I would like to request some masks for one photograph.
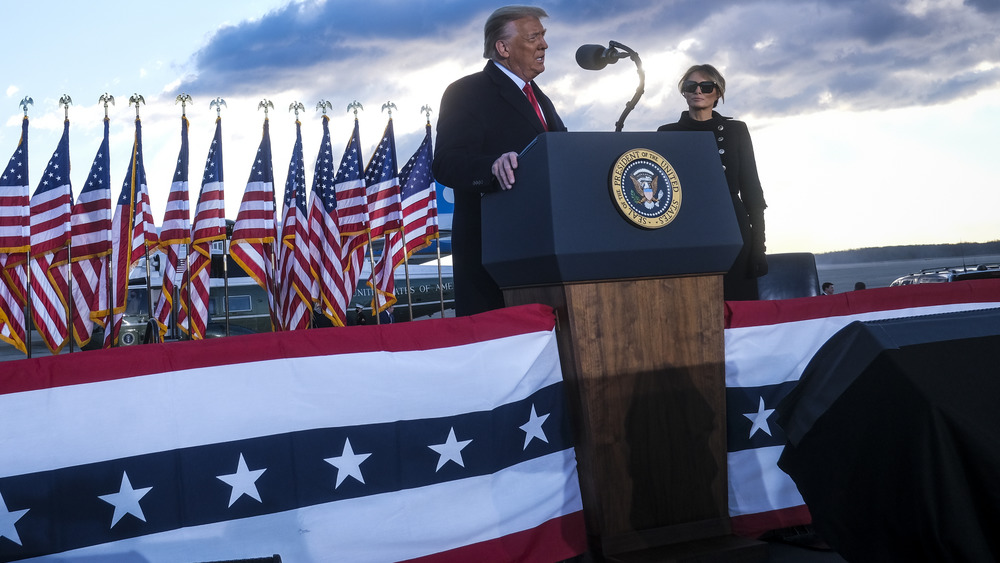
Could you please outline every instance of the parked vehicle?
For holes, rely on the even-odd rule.
[[[916,284],[949,282],[979,279],[1000,278],[1000,264],[981,264],[977,265],[967,265],[924,269],[919,272],[899,277],[891,283],[890,287]]]

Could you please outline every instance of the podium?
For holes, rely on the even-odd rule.
[[[730,536],[726,448],[723,275],[730,267],[743,244],[713,136],[707,132],[661,132],[657,133],[544,133],[521,153],[514,189],[485,195],[482,202],[483,264],[503,290],[506,306],[540,302],[554,307],[557,317],[557,338],[573,427],[586,526],[592,555],[617,561],[750,561],[766,558],[766,545]],[[670,199],[666,225],[651,227],[645,213]],[[624,195],[637,212],[619,202]]]

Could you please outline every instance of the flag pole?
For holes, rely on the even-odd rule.
[[[113,250],[106,256],[104,272],[108,307],[105,319],[105,331],[106,333],[109,329],[113,331],[113,310],[114,306],[113,297],[113,291],[112,264],[114,255]],[[114,97],[107,92],[99,97],[99,101],[103,103],[105,114],[105,120],[109,120],[109,113],[108,106],[109,102],[114,105]]]
[[[373,289],[373,296],[374,300],[372,309],[372,313],[375,318],[376,324],[380,324],[379,313],[379,308],[380,296],[378,291],[377,284],[373,284],[372,291]],[[372,241],[370,231],[366,234],[368,241],[368,249],[371,271],[374,275],[375,265]],[[374,276],[372,275],[370,279],[374,280]],[[384,244],[383,246],[383,252],[385,252]]]
[[[74,301],[72,297],[73,289],[72,266],[72,227],[70,227],[70,238],[67,247],[66,278],[67,285],[66,306],[67,334],[67,338],[69,342],[69,353],[74,353],[74,348],[73,335]],[[69,120],[69,106],[72,102],[71,98],[68,94],[64,94],[58,102],[64,106],[64,118],[67,123]]]
[[[404,276],[405,276],[408,311],[410,321],[414,320],[412,297],[412,290],[409,271],[408,270],[408,245],[406,237],[405,218],[405,213],[403,209],[402,192],[403,186],[400,186],[400,227],[404,267]],[[390,119],[391,117],[391,108],[390,110]]]
[[[148,313],[147,326],[153,316],[153,307],[150,268],[151,264],[149,252],[148,236],[144,236],[143,247],[143,252],[145,263],[145,273],[146,293],[147,309]],[[138,94],[134,94],[130,98],[130,106],[134,101],[136,109],[136,121],[140,121],[140,103],[145,104],[144,98]],[[130,232],[134,230],[135,216],[133,212],[132,221],[132,228]],[[136,204],[135,197],[135,193],[133,190],[133,209]],[[133,175],[138,174],[137,170],[133,167]],[[159,330],[157,329],[155,333],[158,341]],[[126,278],[126,293],[128,282]],[[129,246],[131,249],[131,240]]]
[[[366,234],[370,267],[370,278],[374,280],[375,263],[373,247],[370,229],[370,227]],[[377,288],[373,285],[373,295],[374,301],[372,311],[376,324],[380,324],[378,312],[378,304],[379,298]],[[358,108],[363,110],[363,106],[355,100],[347,106],[348,111],[353,110],[355,120],[357,120]],[[366,210],[367,208],[367,187],[366,189]],[[350,298],[348,298],[348,303],[350,302]]]
[[[294,113],[297,131],[301,130],[301,123],[299,117],[300,111],[304,111],[305,107],[303,103],[299,101],[295,101],[289,104],[288,110]],[[315,307],[310,294],[309,305],[309,317],[307,329],[312,329],[315,325],[315,318],[316,312]],[[307,205],[306,210],[305,219],[307,227],[309,226],[309,219],[308,196],[306,200]],[[302,244],[298,240],[298,235],[296,235],[296,246]],[[265,107],[265,116],[268,110]],[[294,260],[294,252],[291,260]],[[296,206],[299,204],[296,201]],[[303,189],[307,189],[305,186]],[[303,176],[304,178],[304,169]]]
[[[188,323],[188,330],[184,331],[182,322],[180,320],[180,310],[178,310],[178,318],[177,325],[178,331],[187,334],[188,339],[191,339],[191,333],[190,329],[191,325],[190,276],[190,243],[183,245],[184,249],[185,265],[181,278],[181,285],[178,289],[178,297],[181,305],[186,305],[185,309],[188,311],[187,315],[184,320]],[[180,333],[177,338],[181,338]]]
[[[321,98],[317,103],[315,109],[321,111],[324,120],[324,124],[328,124],[329,119],[327,115],[328,110],[332,109],[333,105],[330,101]],[[320,314],[324,314],[324,297],[323,284],[318,284],[320,289],[317,293],[319,301],[318,303]],[[344,305],[343,318],[342,320],[343,326],[347,326],[347,313],[349,309],[351,299],[348,296]],[[334,214],[334,221],[337,226],[338,234],[338,248],[342,256],[343,254],[342,239],[339,235],[339,228],[340,224],[336,217],[336,211]],[[328,188],[335,191],[336,181],[336,172],[333,173],[329,187],[324,185],[324,188]],[[338,263],[334,268],[340,267],[341,271],[339,272],[342,283],[344,278],[343,265],[343,260],[339,258]],[[337,316],[337,311],[333,310],[334,316]],[[314,275],[321,276],[318,272]],[[326,236],[325,231],[324,233],[324,239]],[[349,105],[347,109],[351,109]],[[330,308],[333,308],[332,303]],[[336,197],[334,192],[334,199]]]
[[[372,314],[375,319],[376,325],[380,325],[380,313],[379,308],[380,296],[378,292],[377,284],[372,284],[373,297]],[[370,279],[374,281],[375,264],[374,255],[373,243],[370,230],[370,222],[369,229],[366,234],[368,242],[368,250],[370,265]],[[353,109],[356,117],[358,107],[362,106],[354,102],[357,106]],[[367,185],[366,188],[366,209],[368,208],[367,199]],[[386,251],[383,239],[383,248],[382,253]]]
[[[405,229],[403,221],[402,199],[400,194],[399,200],[400,208],[400,227],[404,265],[404,275],[406,284],[408,301],[408,311],[410,320],[413,320],[412,295],[410,284],[410,279],[408,269]],[[388,111],[388,118],[391,123],[393,109],[398,109],[392,101],[388,101],[381,106],[383,111]],[[390,240],[390,236],[383,236],[383,262],[386,258],[385,253],[392,250],[389,244]],[[395,268],[391,266],[392,256],[389,256],[390,271],[387,274],[393,277]],[[374,288],[374,292],[378,295],[378,287]],[[395,148],[393,148],[394,157],[395,159]],[[395,283],[393,283],[394,291],[395,293]],[[398,180],[398,169],[397,171],[397,182]],[[402,188],[400,185],[400,192]]]
[[[153,320],[153,284],[149,274],[149,269],[152,263],[149,258],[149,236],[144,234],[142,244],[142,255],[146,262],[146,310],[150,316],[146,320],[146,328],[149,329],[149,321]],[[136,94],[129,99],[129,105],[135,99],[135,120],[139,122],[139,102],[146,103],[142,96]],[[160,341],[160,330],[158,326],[153,335],[154,342]],[[132,228],[135,229],[135,216],[133,213],[132,218]],[[132,202],[132,206],[135,207],[135,195],[133,191]],[[128,291],[128,279],[125,282],[125,291]],[[145,226],[142,231],[145,232]],[[129,245],[131,248],[131,241]]]
[[[229,295],[228,264],[229,243],[230,231],[226,223],[224,231],[222,259],[222,263],[224,284],[224,304],[225,326],[225,336],[230,336],[230,318]],[[223,98],[218,97],[210,102],[210,108],[215,107],[217,114],[217,120],[221,120],[221,106],[228,106]],[[209,296],[211,291],[211,243],[209,246]],[[202,338],[207,337],[202,334]],[[207,318],[206,323],[206,332],[207,328]],[[223,219],[224,224],[226,219]]]
[[[32,356],[31,334],[33,321],[32,319],[31,288],[31,261],[30,242],[29,249],[26,253],[27,261],[25,265],[25,280],[26,280],[24,297],[25,299],[25,330],[26,350],[27,358],[31,360]]]
[[[293,101],[289,106],[288,111],[294,112],[296,126],[298,132],[301,129],[300,112],[305,110],[304,104],[299,101]],[[316,309],[311,296],[311,291],[308,305],[309,317],[307,329],[314,328],[316,319]],[[310,213],[308,205],[308,195],[305,199],[306,207],[305,220],[307,228],[310,226],[309,221],[309,217]],[[296,246],[300,248],[300,241],[298,241],[298,235],[296,235]],[[293,252],[292,259],[294,262],[294,254]],[[309,188],[303,187],[304,191]],[[315,283],[315,279],[310,280]],[[298,201],[295,205],[298,206]],[[267,110],[265,108],[265,115]]]
[[[443,289],[443,282],[441,256],[441,241],[440,230],[438,226],[435,233],[436,239],[435,243],[437,258],[438,283],[439,295],[439,301],[442,318],[444,318],[445,312],[445,303]],[[426,127],[429,131],[431,127],[430,116],[432,110],[429,105],[424,105],[420,110],[426,114]],[[435,199],[438,193],[435,188]]]
[[[227,222],[225,228],[225,237],[223,241],[223,251],[222,256],[224,284],[225,310],[225,334],[227,337],[231,335],[230,326],[231,314],[229,304],[229,289],[228,266],[228,261],[230,246],[231,231]]]
[[[129,228],[128,256],[127,260],[131,260],[131,239],[134,228],[134,210],[135,204],[134,177],[137,173],[135,165],[135,150],[137,147],[133,151],[131,167],[133,176],[132,183],[132,204],[133,210],[131,217]],[[111,327],[111,344],[115,345],[118,337],[116,323],[114,322],[115,294],[117,287],[111,293],[112,299],[109,303],[109,323]],[[139,122],[139,110],[140,102],[144,104],[144,98],[135,92],[129,99],[129,107],[134,103],[136,107],[136,122]],[[128,276],[126,276],[125,285],[126,298],[127,300],[128,282]],[[118,283],[111,283],[109,279],[109,291],[111,291],[111,286],[116,286]],[[147,294],[148,292],[148,279],[147,281]],[[118,251],[121,252],[121,244]]]
[[[32,359],[31,330],[32,323],[31,314],[31,292],[30,288],[31,280],[31,263],[30,240],[30,233],[29,235],[29,248],[26,252],[26,261],[25,266],[26,278],[26,282],[24,290],[24,296],[25,302],[24,309],[25,320],[24,324],[25,332],[25,337],[26,359]],[[28,104],[33,105],[33,99],[26,95],[19,104],[23,109],[25,120],[28,116]]]
[[[358,280],[349,284],[351,291],[350,295],[345,296],[348,304],[352,301],[354,296],[357,292],[360,281],[361,272],[359,271],[351,275],[353,280],[356,274]],[[364,110],[362,104],[356,100],[347,105],[347,111],[353,111],[355,122],[355,128],[359,127],[358,120],[358,109]],[[371,246],[370,225],[365,225],[366,230],[365,234],[369,250],[371,250]],[[364,169],[364,164],[359,151],[359,165],[361,169],[360,177],[365,178]],[[347,237],[341,232],[341,239],[342,243],[346,240],[351,243],[357,235],[352,235]],[[351,257],[355,251],[352,247],[348,252],[342,249],[345,259]],[[365,208],[367,211],[367,186],[365,189]],[[349,268],[354,265],[349,262],[345,268]],[[359,263],[357,268],[361,269],[362,265]],[[362,317],[364,308],[362,305],[361,310]],[[372,271],[374,271],[374,264],[372,264]],[[378,322],[377,315],[375,321]],[[357,142],[358,138],[353,140]]]
[[[436,238],[435,245],[436,245],[438,278],[439,300],[442,318],[445,316],[445,302],[443,288],[442,263],[441,250],[441,241],[440,230],[435,234]]]
[[[174,279],[171,284],[174,295],[171,295],[171,308],[168,318],[171,328],[171,334],[172,338],[179,340],[181,336],[179,313],[181,306],[180,300],[184,297],[183,289],[185,277],[187,269],[188,250],[185,245],[184,255],[185,259],[185,270],[182,274],[180,287],[175,285],[176,275],[176,271],[172,272]],[[183,92],[175,97],[175,104],[180,103],[182,107],[182,119],[186,120],[186,104],[193,101],[192,97],[188,94]],[[179,256],[178,263],[174,265],[175,269],[179,262]],[[161,292],[163,286],[161,280]]]
[[[401,235],[404,269],[405,279],[407,291],[409,319],[413,321],[413,315],[412,290],[410,281],[410,277],[408,269],[408,258],[406,234],[405,224],[401,224]]]
[[[274,106],[272,101],[265,98],[260,101],[258,105],[258,110],[262,108],[264,109],[265,118],[264,119],[266,125],[268,121],[268,114],[269,108],[273,110]],[[274,291],[272,285],[271,274],[265,271],[264,275],[266,287],[265,291],[269,292],[273,297]],[[268,298],[269,316],[273,326],[273,320],[277,317],[271,308],[274,297]],[[273,177],[272,179],[272,205],[273,209],[277,210],[273,187]],[[273,273],[274,270],[274,254],[272,252],[270,258]],[[260,251],[265,252],[266,245],[262,243]],[[228,316],[227,318],[227,336],[228,334]],[[277,330],[277,327],[272,326],[272,330]],[[278,236],[276,231],[275,238]]]
[[[272,204],[275,215],[275,239],[268,257],[271,264],[268,283],[270,284],[268,290],[273,296],[269,301],[269,313],[274,331],[283,331],[287,328],[282,317],[282,285],[288,282],[281,277],[281,273],[279,262],[279,254],[283,246],[282,231],[283,224],[279,219],[280,209],[277,205],[276,196],[276,190],[272,190]],[[289,105],[289,112],[294,109],[295,103]],[[297,128],[299,122],[296,115]]]

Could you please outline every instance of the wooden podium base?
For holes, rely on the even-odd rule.
[[[750,552],[761,551],[758,543],[731,537],[728,511],[722,278],[718,275],[565,284],[503,290],[507,306],[541,302],[556,309],[557,337],[569,406],[573,419],[580,484],[591,551],[612,561],[759,561]],[[701,544],[700,550],[715,542],[701,558],[670,559],[669,550],[681,553]]]

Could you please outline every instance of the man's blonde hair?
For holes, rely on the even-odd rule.
[[[484,26],[484,58],[500,61],[499,54],[496,49],[497,41],[509,39],[513,36],[507,28],[509,23],[527,17],[534,17],[540,19],[548,17],[546,11],[538,7],[514,5],[502,7],[494,11],[488,18]]]

